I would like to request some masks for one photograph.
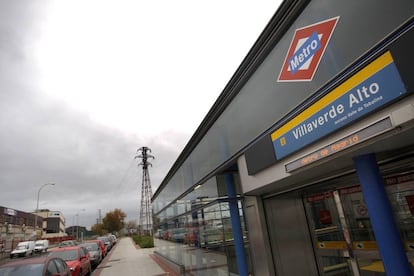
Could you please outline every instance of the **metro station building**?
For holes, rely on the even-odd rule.
[[[263,31],[152,197],[156,254],[185,275],[412,275],[414,256],[414,0],[389,1],[285,0]]]

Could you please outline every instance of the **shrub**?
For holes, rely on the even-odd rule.
[[[135,243],[141,247],[142,248],[153,248],[154,246],[154,241],[152,236],[145,236],[137,235],[133,235],[132,237]]]

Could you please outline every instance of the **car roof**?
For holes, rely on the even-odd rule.
[[[4,267],[13,266],[17,264],[40,264],[44,263],[47,259],[54,259],[57,257],[46,255],[41,255],[43,256],[34,257],[23,259],[13,261],[5,263],[0,265],[0,267]]]
[[[61,251],[72,250],[76,250],[80,248],[80,246],[76,245],[78,246],[71,246],[61,247],[53,248],[52,252],[53,251]]]
[[[93,240],[85,240],[84,243],[94,243],[98,242],[99,243],[103,242],[103,241],[99,239],[95,239]]]
[[[91,244],[95,245],[99,247],[99,244],[97,242],[91,241],[87,241],[89,242],[84,242],[79,245],[80,246],[86,247],[86,246]]]

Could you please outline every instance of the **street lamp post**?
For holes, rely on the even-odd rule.
[[[40,193],[42,189],[46,186],[50,185],[54,186],[56,184],[54,183],[45,183],[47,184],[43,184],[39,189],[37,195],[37,203],[35,213],[35,220],[34,231],[35,239],[37,239],[37,219],[38,215],[37,214],[39,207],[39,203]]]
[[[76,232],[76,240],[79,240],[79,214],[81,211],[85,211],[85,209],[80,209],[77,213],[76,215],[77,219],[76,225],[77,223],[76,229],[77,227]]]

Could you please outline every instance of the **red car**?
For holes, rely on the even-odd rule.
[[[11,275],[9,276],[18,275],[30,275],[47,276],[51,275],[56,276],[71,276],[71,272],[69,268],[63,259],[51,256],[44,255],[37,257],[23,259],[16,261],[6,263],[0,266],[0,275]]]
[[[78,276],[91,275],[92,269],[88,251],[87,249],[81,246],[71,246],[65,247],[57,248],[50,252],[50,256],[58,257],[63,259],[66,263],[72,273],[72,276]]]
[[[98,243],[100,248],[101,248],[102,255],[103,259],[107,254],[107,248],[102,240],[97,239],[95,240],[88,240],[85,242],[94,242]]]

